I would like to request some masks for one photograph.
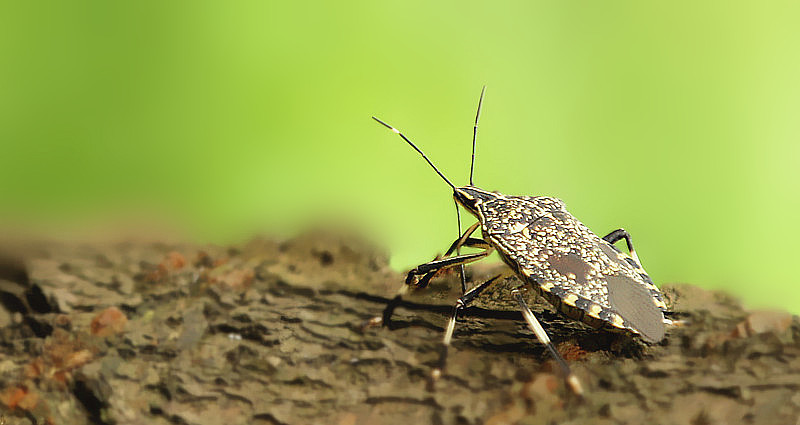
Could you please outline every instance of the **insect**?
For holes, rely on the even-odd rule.
[[[462,233],[459,214],[459,236],[450,246],[443,257],[420,265],[411,270],[397,295],[375,322],[387,324],[402,295],[410,288],[425,288],[436,273],[447,268],[460,267],[462,294],[454,306],[444,335],[440,365],[432,374],[434,379],[440,376],[454,331],[458,314],[489,286],[501,281],[502,274],[467,290],[463,269],[464,265],[485,258],[494,251],[526,285],[512,291],[527,324],[556,361],[572,391],[579,395],[584,392],[581,385],[527,304],[521,292],[527,287],[546,300],[558,311],[593,328],[605,327],[638,335],[649,343],[661,342],[665,335],[665,324],[672,323],[663,317],[667,309],[660,291],[642,267],[627,230],[618,229],[601,238],[570,214],[561,199],[544,196],[511,196],[478,188],[473,183],[476,135],[485,88],[481,92],[473,130],[472,152],[469,185],[456,187],[428,158],[419,148],[397,129],[375,117],[373,119],[397,134],[424,158],[434,170],[452,189],[457,212],[460,205],[478,220]],[[629,253],[622,252],[614,244],[624,238]],[[478,248],[480,252],[460,255],[461,247]],[[482,238],[472,237],[479,227]]]

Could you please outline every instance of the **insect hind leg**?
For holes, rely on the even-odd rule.
[[[620,228],[611,232],[602,238],[604,240],[613,246],[617,242],[623,239],[625,239],[630,258],[636,263],[634,265],[645,281],[650,287],[651,293],[658,301],[657,307],[666,313],[668,309],[659,291],[655,286],[650,278],[644,270],[641,261],[635,251],[630,234],[624,228]],[[663,319],[663,322],[668,325],[678,325],[682,323],[679,321],[674,321],[667,319]]]
[[[607,242],[613,245],[621,239],[625,239],[628,250],[631,257],[635,260],[637,264],[641,266],[641,262],[633,246],[632,239],[629,233],[623,228],[619,228],[611,232],[602,238]]]

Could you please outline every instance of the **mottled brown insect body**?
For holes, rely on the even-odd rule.
[[[455,189],[455,199],[480,221],[483,239],[496,249],[505,263],[559,311],[594,328],[605,325],[634,332],[650,342],[660,341],[664,335],[664,312],[666,308],[660,292],[638,262],[595,234],[568,212],[560,199],[549,197],[509,196],[468,186]]]

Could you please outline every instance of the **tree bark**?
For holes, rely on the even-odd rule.
[[[494,286],[464,313],[457,325],[444,374],[436,383],[429,378],[439,359],[444,325],[461,288],[454,273],[436,278],[430,289],[410,296],[397,308],[390,326],[364,326],[370,319],[379,315],[405,279],[389,268],[386,253],[358,239],[316,231],[282,243],[262,238],[234,247],[147,243],[83,244],[52,243],[17,252],[0,263],[0,385],[0,405],[6,423],[101,424],[427,424],[582,423],[605,424],[795,423],[800,415],[800,320],[786,313],[747,311],[732,297],[683,285],[664,286],[676,318],[688,322],[671,330],[662,344],[648,345],[629,335],[592,330],[556,315],[548,306],[530,300],[537,316],[588,391],[583,401],[571,395],[546,352],[524,325],[508,290],[521,284],[513,278]],[[491,277],[500,265],[469,267],[471,283]]]

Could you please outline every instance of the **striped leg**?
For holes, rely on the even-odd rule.
[[[492,248],[489,244],[480,239],[470,238],[471,234],[479,227],[480,222],[476,222],[466,230],[463,234],[459,231],[460,237],[453,242],[444,255],[435,259],[430,263],[423,264],[410,271],[405,284],[413,284],[409,281],[420,287],[425,287],[436,273],[444,268],[453,267],[450,266],[435,268],[424,271],[424,268],[429,267],[431,263],[444,259],[451,256],[455,252],[457,257],[461,257],[460,248],[464,246],[485,249]],[[461,279],[462,295],[467,292],[464,270],[464,263],[459,265],[460,275]],[[460,214],[457,214],[458,220],[458,227],[461,228]],[[421,279],[418,277],[422,275]]]
[[[641,262],[638,257],[634,249],[632,242],[631,237],[625,229],[621,228],[611,232],[607,235],[602,238],[609,243],[613,244],[622,239],[625,239],[630,256],[635,260],[637,264],[641,267]]]
[[[389,326],[393,312],[402,299],[402,297],[408,290],[412,286],[419,288],[424,288],[436,272],[448,268],[466,264],[483,259],[495,250],[491,247],[481,252],[451,257],[426,263],[415,268],[409,273],[405,283],[400,289],[395,297],[388,303],[381,316],[370,319],[367,325],[372,326],[380,325]],[[423,275],[423,279],[419,279],[418,275]]]
[[[460,297],[455,304],[443,338],[438,367],[432,371],[432,378],[435,380],[440,377],[445,367],[446,363],[447,352],[451,342],[459,312],[465,308],[482,292],[490,285],[495,282],[505,274],[500,274],[473,288]]]
[[[562,356],[558,352],[554,345],[545,331],[528,306],[519,290],[515,289],[512,293],[519,303],[523,316],[529,327],[534,333],[539,341],[546,346],[552,356],[556,361],[561,369],[567,383],[571,390],[578,396],[582,396],[583,390],[579,380],[571,371],[568,365]]]
[[[410,286],[425,287],[436,273],[444,269],[463,265],[487,257],[494,249],[482,239],[469,238],[481,224],[477,222],[471,226],[457,239],[451,245],[445,254],[447,258],[439,259],[417,266],[408,273],[406,281],[398,291],[397,295],[387,304],[381,316],[375,316],[368,321],[362,326],[389,326],[393,312],[402,300],[402,295],[406,293]],[[483,252],[448,257],[462,246],[478,248],[484,248]],[[466,285],[462,279],[462,291]]]
[[[470,238],[467,238],[462,246],[485,249],[483,252],[459,255],[435,260],[418,266],[411,270],[408,274],[406,280],[406,285],[422,288],[426,287],[432,277],[441,270],[470,263],[481,259],[492,253],[495,249],[482,240]]]

